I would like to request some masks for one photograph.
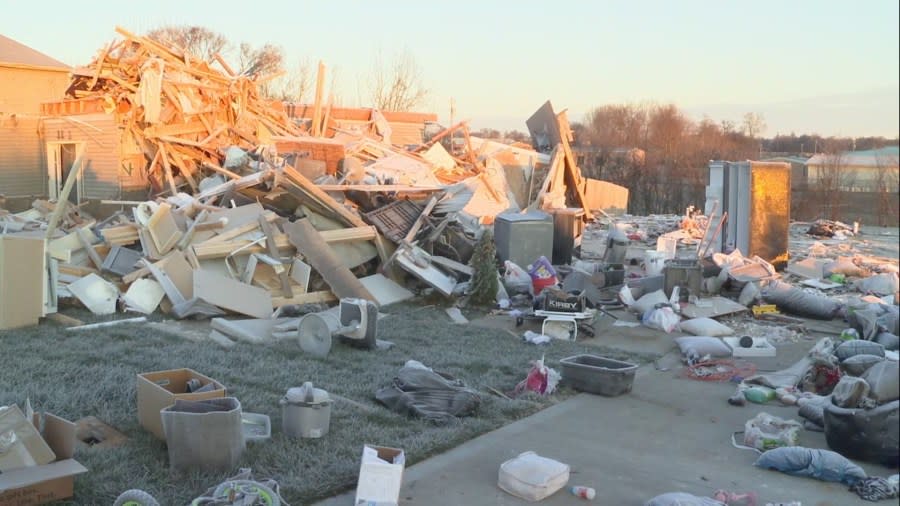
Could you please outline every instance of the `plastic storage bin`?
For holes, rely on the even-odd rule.
[[[271,436],[271,423],[269,415],[254,413],[242,412],[241,416],[242,420],[242,431],[246,442],[268,440]]]
[[[579,391],[611,397],[617,396],[631,391],[635,373],[638,366],[634,364],[594,355],[582,354],[560,360],[562,371],[561,375],[564,382]]]

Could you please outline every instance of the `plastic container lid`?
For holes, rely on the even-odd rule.
[[[315,388],[311,382],[306,382],[300,387],[289,388],[282,400],[287,404],[308,406],[329,403],[331,402],[328,392],[322,389]]]

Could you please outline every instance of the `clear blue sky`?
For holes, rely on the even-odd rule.
[[[826,135],[897,135],[900,130],[900,42],[897,0],[832,1],[810,0],[737,2],[716,0],[624,1],[579,0],[525,1],[456,0],[451,2],[321,0],[317,1],[95,0],[73,4],[42,0],[18,1],[0,0],[0,32],[72,65],[88,63],[99,47],[114,39],[116,24],[138,33],[163,24],[198,24],[223,33],[233,42],[272,43],[282,47],[289,61],[323,59],[337,75],[336,90],[344,106],[361,106],[360,81],[370,72],[372,61],[378,50],[386,57],[408,49],[420,67],[430,95],[426,107],[448,121],[450,97],[456,99],[457,117],[473,119],[475,126],[524,129],[524,120],[548,97],[557,109],[569,108],[571,119],[580,119],[592,106],[616,102],[674,102],[695,117],[738,120],[748,110],[764,114],[768,127],[765,133],[816,132]]]

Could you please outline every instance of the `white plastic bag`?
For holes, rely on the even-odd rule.
[[[627,307],[631,306],[636,302],[630,289],[627,285],[623,285],[620,289],[618,293],[619,298],[623,304]]]
[[[505,260],[504,265],[505,269],[503,277],[503,284],[510,293],[529,293],[532,289],[532,280],[529,274],[521,267],[509,260]]]
[[[498,479],[498,487],[510,494],[528,501],[540,501],[553,494],[565,486],[569,479],[569,466],[558,461],[540,456],[531,450],[501,464]]]
[[[671,307],[663,307],[655,309],[651,309],[644,313],[642,319],[642,323],[647,327],[655,329],[662,330],[667,333],[671,333],[679,327],[680,316],[676,314]]]
[[[794,446],[798,444],[799,432],[802,426],[799,422],[792,420],[786,420],[761,412],[745,423],[744,440],[744,445],[762,451],[785,446]]]

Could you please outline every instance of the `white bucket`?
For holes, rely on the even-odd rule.
[[[673,237],[660,236],[657,241],[657,251],[665,253],[665,259],[675,259],[676,254],[678,239]]]
[[[644,269],[646,276],[654,276],[662,274],[666,258],[666,252],[648,250],[645,252]]]

